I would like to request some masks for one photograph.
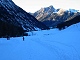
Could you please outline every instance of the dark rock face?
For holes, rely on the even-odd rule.
[[[50,7],[42,8],[33,14],[32,15],[38,19],[36,20],[43,22],[46,26],[50,27],[54,27],[58,24],[66,21],[67,20],[69,20],[75,17],[76,15],[77,17],[80,13],[79,14],[78,10],[72,9],[66,10],[59,8],[61,9],[56,9],[52,6],[48,6]]]
[[[68,21],[58,24],[56,28],[60,29],[58,30],[66,29],[64,28],[68,27],[72,25],[80,22],[80,15],[78,16],[77,16],[74,18]]]
[[[0,24],[0,28],[1,29],[0,32],[5,31],[6,30],[6,32],[2,32],[5,33],[5,34],[3,34],[3,36],[7,33],[7,34],[10,34],[12,32],[16,33],[17,35],[18,33],[16,33],[18,31],[18,32],[21,34],[20,32],[22,32],[23,33],[24,29],[25,31],[33,31],[33,30],[38,30],[38,29],[50,29],[43,24],[41,22],[37,21],[37,19],[34,17],[33,16],[26,12],[21,8],[16,5],[14,3],[12,0],[0,0],[0,22],[1,24]],[[4,26],[4,30],[2,26]],[[8,31],[10,31],[8,32]],[[19,31],[21,31],[19,32]],[[2,35],[2,34],[1,34]],[[14,35],[15,35],[15,34]]]

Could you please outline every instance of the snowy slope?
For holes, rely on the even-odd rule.
[[[6,39],[1,38],[0,41],[0,60],[80,60],[80,35],[79,37],[80,33],[80,23],[73,25],[69,27],[68,28],[61,31],[57,30],[59,29],[55,29],[40,31],[36,31],[30,33],[30,32],[28,33],[32,36],[27,36],[27,38],[25,35],[25,41],[22,40],[22,37],[15,38],[11,38],[11,39],[7,41]],[[32,35],[30,34],[32,33]]]

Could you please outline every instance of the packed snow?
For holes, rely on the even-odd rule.
[[[63,30],[59,31],[58,29],[54,29],[48,30],[38,31],[28,32],[29,36],[24,36],[24,40],[23,42],[23,37],[11,38],[10,39],[10,40],[5,39],[7,38],[0,38],[0,60],[80,60],[80,23],[76,24],[75,24]]]

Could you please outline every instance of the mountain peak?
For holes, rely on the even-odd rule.
[[[74,9],[69,9],[70,12],[75,13],[79,11]]]
[[[47,12],[55,12],[56,10],[51,4],[49,7],[45,7],[44,10]]]
[[[51,4],[49,7],[50,8],[54,8]]]
[[[61,7],[57,13],[58,15],[62,16],[66,10],[62,9]]]

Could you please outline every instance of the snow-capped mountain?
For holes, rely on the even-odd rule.
[[[44,15],[46,15],[47,13],[47,15],[52,13],[57,11],[56,10],[52,5],[46,8],[42,8],[38,11],[33,14],[39,21],[39,16]]]
[[[71,9],[67,10],[60,8],[61,9],[56,9],[52,6],[48,6],[50,7],[42,8],[33,14],[32,14],[35,18],[39,19],[37,20],[43,22],[46,26],[53,27],[54,27],[58,24],[67,20],[71,18],[73,18],[78,15],[80,14],[78,11],[79,10]]]
[[[41,22],[37,21],[37,19],[25,11],[22,8],[19,7],[12,0],[0,0],[0,22],[2,22],[8,25],[7,26],[10,26],[8,24],[19,27],[23,28],[25,30],[27,31],[39,30],[39,29],[41,30],[41,29],[48,29],[48,27],[47,27],[43,24]],[[4,24],[3,25],[4,25]],[[11,28],[12,29],[12,28]],[[14,28],[13,29],[14,29]],[[4,29],[3,29],[4,30]],[[19,29],[18,30],[19,30]],[[12,31],[12,30],[11,31]]]

